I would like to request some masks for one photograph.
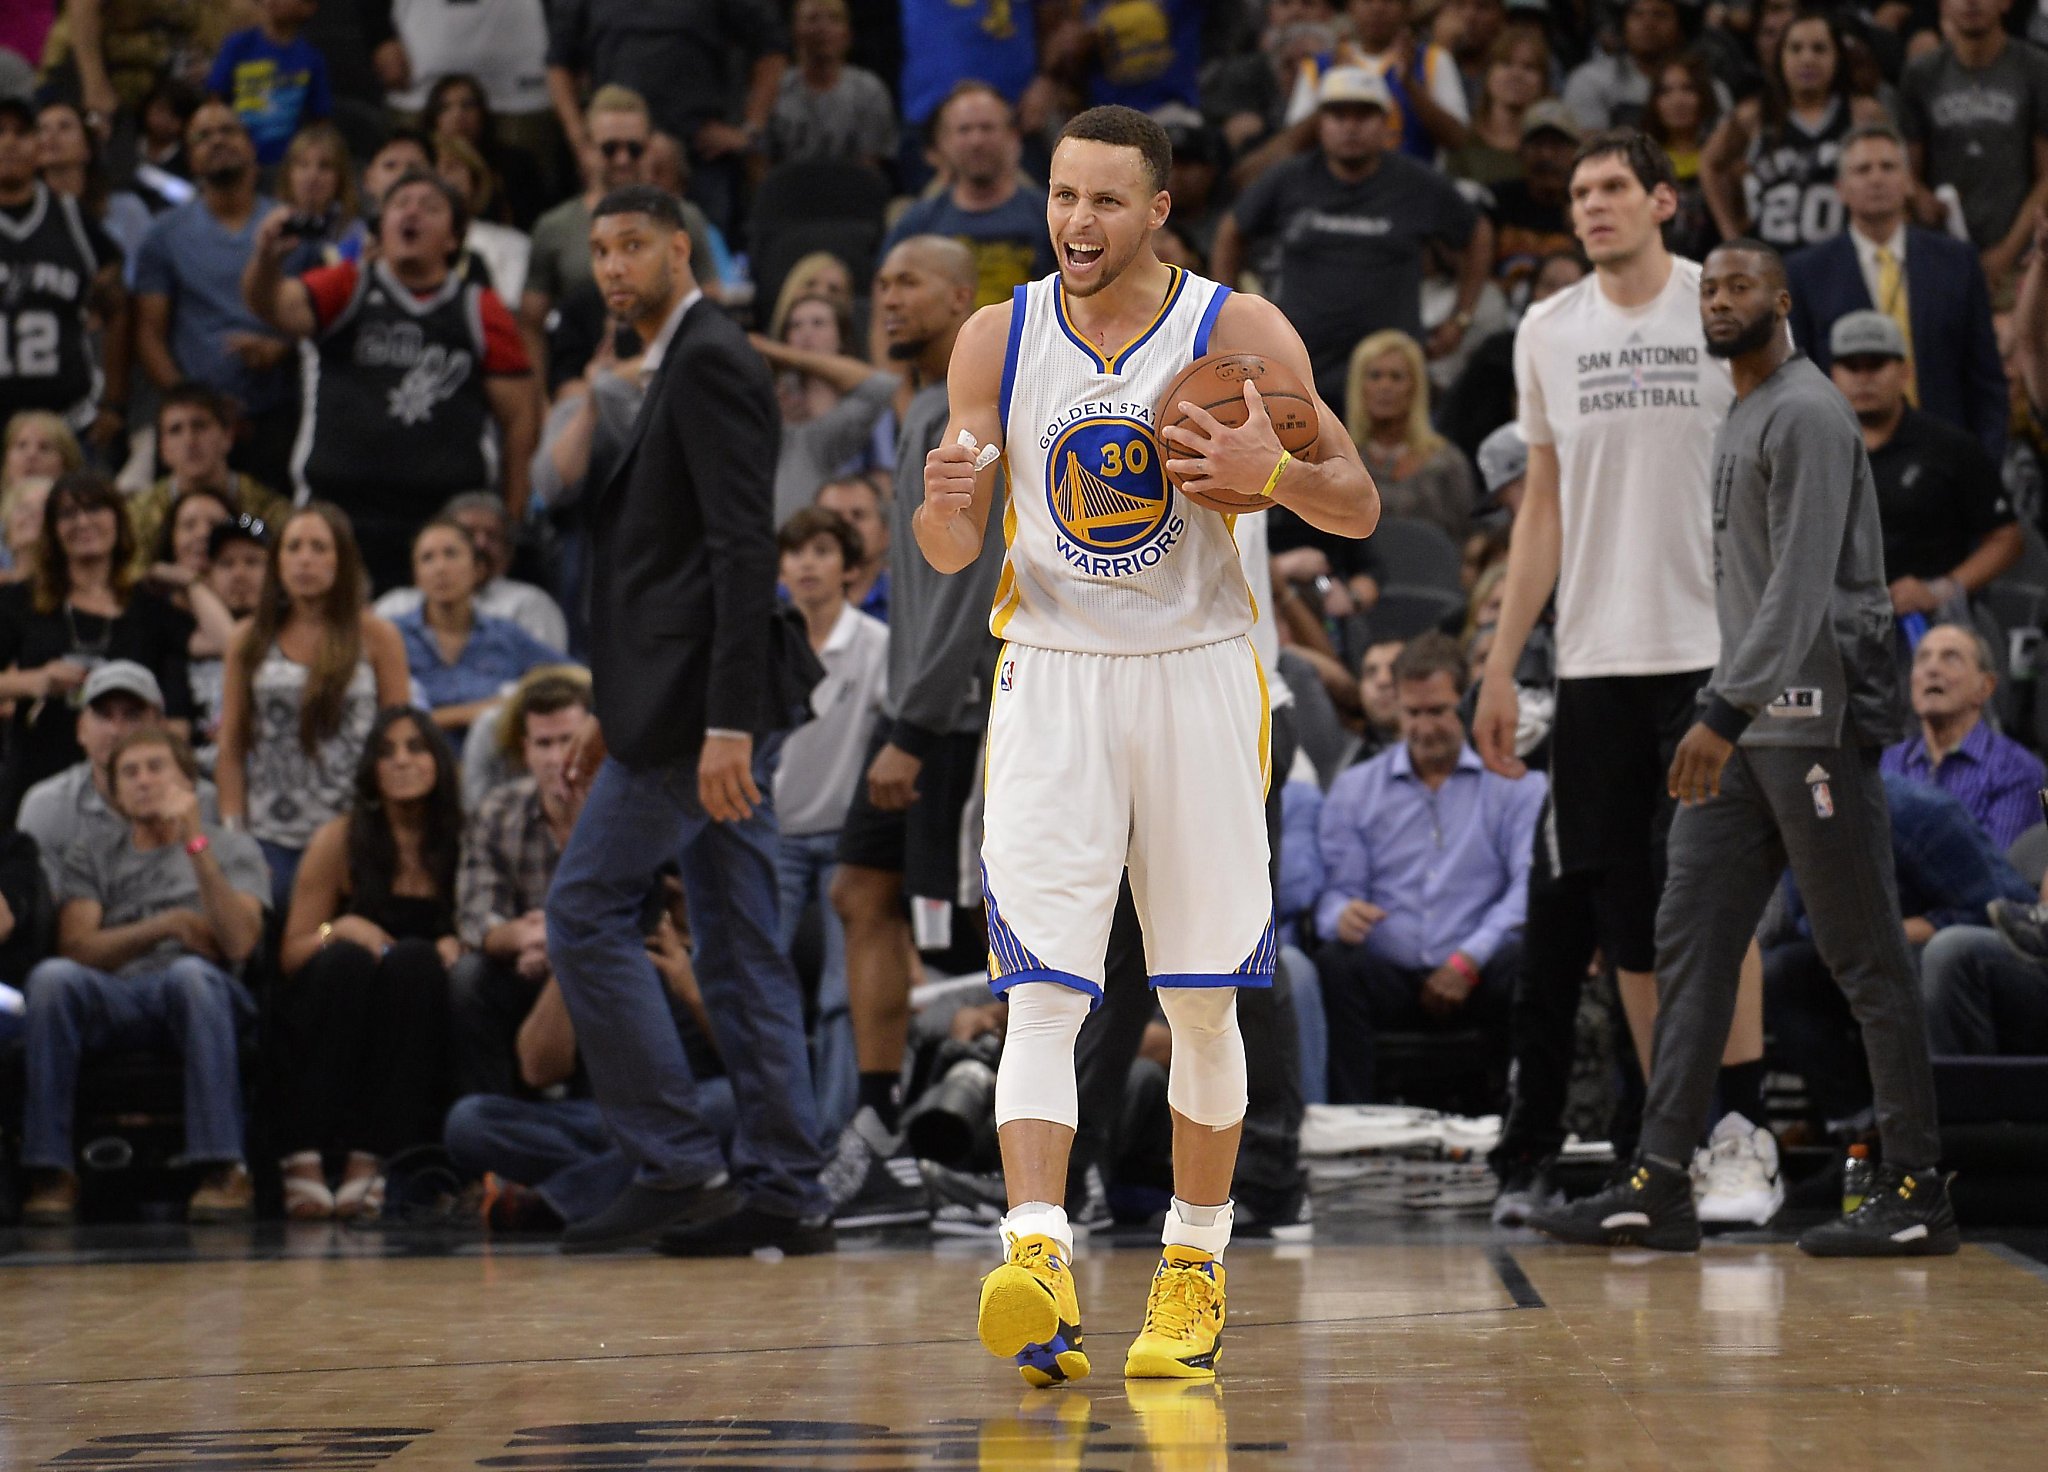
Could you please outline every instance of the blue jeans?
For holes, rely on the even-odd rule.
[[[304,850],[290,848],[259,839],[259,844],[272,877],[272,914],[281,920],[288,915],[297,870],[301,862]]]
[[[1287,971],[1299,1038],[1299,1063],[1303,1104],[1326,1104],[1328,1100],[1328,1025],[1315,967],[1306,954],[1295,946],[1283,946],[1280,958]]]
[[[697,1185],[728,1169],[736,1186],[763,1210],[790,1216],[816,1216],[828,1209],[818,1175],[823,1162],[803,1032],[801,986],[777,943],[776,828],[766,800],[753,817],[740,823],[711,822],[699,803],[695,770],[683,767],[633,771],[609,756],[602,765],[556,872],[546,903],[549,951],[598,1105],[641,1185],[672,1189]],[[731,1081],[738,1119],[728,1153],[699,1098],[661,981],[648,956],[638,917],[659,865],[672,856],[679,861],[695,940],[695,969],[715,1042]],[[756,761],[757,783],[768,792],[770,752]]]
[[[779,947],[788,954],[806,907],[816,901],[821,915],[824,952],[812,1046],[812,1065],[820,1127],[826,1139],[836,1136],[853,1114],[858,1102],[858,1071],[846,978],[844,929],[828,895],[840,836],[835,833],[780,837],[777,861],[780,901]]]
[[[492,1172],[534,1189],[565,1222],[574,1223],[599,1214],[631,1181],[635,1168],[615,1143],[596,1102],[586,1099],[539,1101],[480,1094],[463,1097],[449,1110],[444,1129],[444,1145],[458,1169],[471,1176]],[[729,1080],[716,1077],[699,1082],[697,1103],[721,1140],[730,1141],[734,1123],[734,1104]]]
[[[183,1055],[185,1085],[186,1158],[199,1164],[233,1163],[243,1159],[243,1124],[238,1048],[238,1023],[256,1012],[253,1001],[238,981],[211,962],[188,955],[155,972],[120,978],[65,959],[45,960],[31,971],[26,987],[26,1077],[23,1164],[34,1169],[74,1169],[72,1130],[77,1076],[82,1059],[93,1053],[144,1049]]]

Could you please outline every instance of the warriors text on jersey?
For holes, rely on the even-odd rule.
[[[1208,340],[1229,288],[1172,267],[1171,281],[1154,319],[1136,338],[1110,354],[1099,351],[1073,327],[1057,274],[1015,289],[999,404],[1006,446],[1005,564],[990,623],[996,636],[1023,645],[1099,654],[1147,654],[1189,648],[1245,635],[1254,612],[1231,534],[1231,518],[1193,504],[1169,485],[1152,416],[1158,399],[1179,370],[1208,351]]]
[[[78,429],[91,424],[99,377],[86,340],[85,307],[98,271],[119,257],[101,229],[84,217],[76,201],[37,183],[24,211],[0,209],[0,420],[25,409],[56,411]]]

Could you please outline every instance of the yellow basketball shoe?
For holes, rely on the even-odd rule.
[[[979,1338],[992,1355],[1013,1361],[1027,1385],[1041,1388],[1084,1378],[1091,1368],[1084,1350],[1077,1293],[1063,1247],[1049,1236],[1031,1235],[1012,1242],[1007,1262],[982,1279],[978,1318]]]
[[[1225,1270],[1211,1253],[1189,1247],[1167,1244],[1151,1284],[1143,1328],[1127,1354],[1125,1375],[1132,1378],[1213,1379],[1225,1320]]]

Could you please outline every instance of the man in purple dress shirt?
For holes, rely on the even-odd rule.
[[[1457,642],[1433,632],[1408,643],[1393,666],[1402,743],[1342,773],[1333,785],[1322,809],[1318,833],[1326,879],[1315,909],[1316,930],[1325,942],[1317,962],[1329,1027],[1330,1100],[1341,1104],[1372,1101],[1374,1033],[1386,1029],[1478,1029],[1492,1058],[1504,1066],[1535,827],[1547,787],[1540,773],[1513,780],[1488,771],[1468,742],[1457,710],[1467,677]]]
[[[1927,631],[1916,649],[1911,674],[1911,703],[1921,731],[1884,752],[1880,769],[1886,774],[1906,777],[1937,787],[1958,799],[2001,852],[2041,817],[2036,793],[2044,784],[2044,764],[2029,751],[1984,723],[1984,709],[1996,687],[1995,658],[1983,636],[1961,624],[1942,624]]]

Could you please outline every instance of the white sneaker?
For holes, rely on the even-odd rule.
[[[1696,1153],[1692,1166],[1696,1211],[1701,1223],[1734,1223],[1761,1226],[1769,1222],[1784,1204],[1785,1191],[1779,1169],[1779,1155],[1774,1136],[1738,1113],[1730,1113],[1715,1126],[1706,1149]]]

